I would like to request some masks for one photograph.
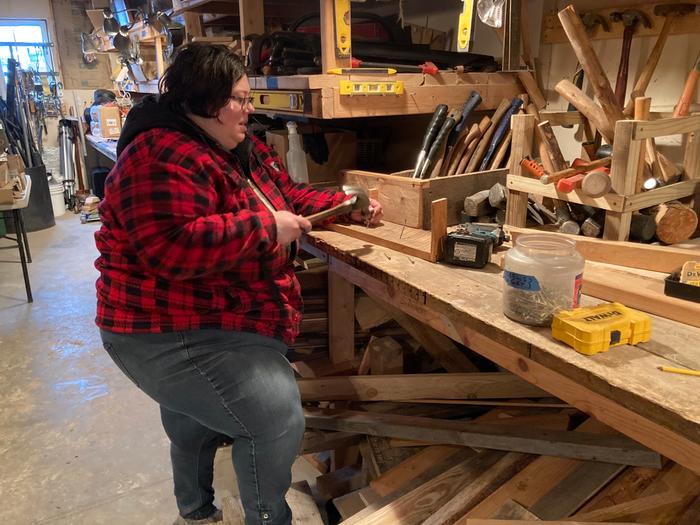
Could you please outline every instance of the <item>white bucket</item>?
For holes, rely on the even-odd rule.
[[[62,184],[52,184],[49,186],[50,192],[52,205],[54,217],[58,217],[65,214],[66,208],[64,198],[64,190]]]

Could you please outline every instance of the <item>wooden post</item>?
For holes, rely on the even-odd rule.
[[[640,164],[639,160],[642,153],[643,140],[634,140],[633,135],[635,122],[620,120],[615,127],[615,143],[613,147],[613,158],[611,168],[612,190],[619,195],[630,196],[634,194],[637,177],[637,172]],[[632,212],[621,212],[607,211],[603,238],[610,240],[627,240],[630,231]]]
[[[335,35],[334,4],[334,0],[320,0],[320,22],[321,42],[322,64],[322,73],[327,73],[328,70],[335,68],[347,68],[351,67],[351,58],[337,58],[336,54]]]
[[[239,0],[240,34],[241,40],[250,35],[255,34],[259,35],[265,33],[263,0]]]
[[[165,70],[163,52],[162,37],[159,35],[154,38],[155,44],[155,52],[156,66],[158,78],[162,78]]]
[[[186,32],[188,41],[191,41],[193,37],[201,37],[205,36],[201,16],[200,14],[191,12],[185,12],[184,16]]]
[[[329,356],[332,363],[339,363],[354,360],[354,285],[329,268],[328,277],[328,302]]]
[[[685,177],[688,179],[696,179],[700,178],[700,130],[698,130],[687,134],[684,158]]]
[[[512,138],[511,149],[511,167],[510,172],[515,175],[522,175],[522,169],[519,162],[525,157],[532,154],[532,150],[534,133],[534,128],[536,119],[535,115],[525,114],[527,115],[514,115],[511,119]],[[508,194],[505,224],[522,227],[526,226],[528,194],[523,192],[508,190]]]

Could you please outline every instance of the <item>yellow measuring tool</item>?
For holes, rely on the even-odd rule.
[[[304,113],[305,110],[310,110],[309,106],[310,104],[306,93],[302,91],[266,90],[256,90],[250,92],[253,99],[253,104],[256,109],[267,110],[273,110],[298,113]]]
[[[552,325],[552,336],[556,339],[566,343],[582,354],[591,355],[606,351],[611,347],[624,344],[635,345],[639,343],[649,341],[651,336],[651,318],[646,314],[629,308],[619,303],[610,303],[591,307],[586,307],[560,312],[555,314]]]
[[[337,58],[349,58],[351,55],[351,27],[350,0],[334,0],[333,4],[335,28],[335,53]]]
[[[340,95],[402,95],[404,92],[404,85],[403,81],[362,81],[340,80]]]
[[[463,10],[459,17],[458,24],[457,40],[458,40],[457,50],[460,52],[469,52],[472,47],[474,39],[474,34],[475,16],[476,12],[475,7],[475,0],[463,0]]]

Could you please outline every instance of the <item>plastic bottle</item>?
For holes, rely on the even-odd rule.
[[[516,321],[535,326],[550,326],[555,313],[562,310],[568,310],[579,307],[584,265],[585,261],[575,248],[575,242],[562,238],[534,234],[519,237],[512,249],[506,253],[504,268],[503,311],[506,316]]]
[[[287,121],[289,148],[286,155],[287,167],[289,174],[294,181],[300,183],[309,183],[309,179],[305,153],[302,146],[301,137],[297,132],[297,127],[295,122]]]

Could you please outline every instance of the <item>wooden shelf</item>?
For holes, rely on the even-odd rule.
[[[177,0],[173,2],[174,11],[173,15],[177,15],[188,12],[214,14],[238,14],[239,11],[238,0]]]
[[[251,86],[254,91],[269,91],[298,92],[304,96],[304,116],[323,119],[402,115],[428,114],[433,112],[437,104],[442,103],[452,106],[460,106],[473,90],[479,91],[483,100],[478,110],[494,110],[503,98],[512,98],[524,91],[515,75],[507,73],[469,73],[441,72],[434,76],[419,74],[400,74],[383,76],[371,75],[300,75],[273,77],[250,77]],[[400,95],[340,95],[340,84],[341,80],[366,81],[402,81],[404,86],[404,93]],[[259,112],[274,115],[300,115],[299,111],[288,109],[268,109],[258,108]]]

